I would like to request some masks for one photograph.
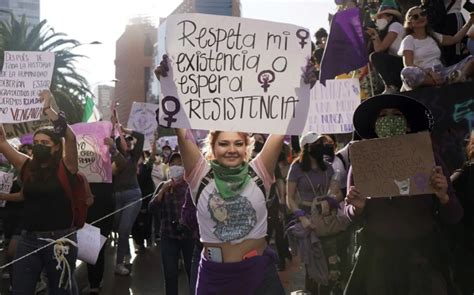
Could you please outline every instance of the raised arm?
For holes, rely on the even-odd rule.
[[[186,175],[189,175],[202,157],[202,154],[199,148],[196,144],[193,136],[190,130],[180,128],[176,128],[175,131],[177,135],[180,152],[182,158],[183,166],[184,166]]]
[[[268,138],[261,152],[257,155],[261,160],[267,171],[271,175],[273,175],[275,170],[275,166],[278,160],[281,149],[285,135],[275,135],[271,134]]]
[[[15,168],[17,171],[21,171],[22,166],[29,157],[22,153],[21,153],[14,148],[8,143],[5,130],[4,129],[3,125],[0,125],[0,151]]]
[[[71,127],[65,122],[64,122],[66,129],[64,136],[64,147],[63,160],[66,167],[70,173],[74,174],[78,172],[78,157],[77,144],[76,137]],[[53,123],[58,120],[65,120],[65,118],[61,118],[57,113],[52,107],[51,102],[52,98],[52,94],[49,90],[45,90],[40,93],[40,99],[44,102],[43,111],[46,115]]]
[[[462,39],[466,36],[474,21],[474,13],[471,13],[469,19],[466,23],[454,36],[448,35],[443,35],[441,45],[444,46],[448,46],[456,44],[462,41]]]

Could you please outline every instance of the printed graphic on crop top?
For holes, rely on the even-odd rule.
[[[208,202],[208,207],[211,217],[216,223],[213,232],[216,236],[219,239],[226,242],[240,239],[248,235],[255,226],[257,221],[256,210],[253,208],[251,203],[246,197],[239,195],[226,199],[221,198],[220,194],[215,190],[209,197]]]

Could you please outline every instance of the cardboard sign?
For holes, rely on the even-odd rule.
[[[362,195],[368,197],[387,197],[405,195],[416,195],[433,193],[434,191],[430,184],[430,177],[435,166],[435,162],[430,135],[427,131],[419,133],[403,135],[388,138],[365,140],[353,143],[350,147],[350,154],[353,176],[355,185]]]
[[[43,109],[43,104],[39,99],[39,94],[42,90],[49,89],[54,68],[54,53],[50,52],[35,52],[5,51],[3,68],[0,74],[0,122],[5,123],[14,123],[32,121],[37,120],[41,117]]]
[[[337,80],[327,80],[325,86],[317,82],[315,86],[311,89],[310,104],[309,112],[304,134],[311,131],[321,134],[330,134],[351,133],[353,130],[352,118],[355,110],[360,103],[360,85],[358,79],[339,79]]]
[[[160,124],[164,126],[194,129],[233,131],[284,134],[302,134],[309,107],[309,85],[304,83],[302,75],[311,54],[311,37],[308,29],[293,25],[233,17],[199,14],[177,14],[168,17],[159,34],[165,34],[165,51],[169,57],[169,71],[167,77],[162,77],[160,81],[162,94],[160,104]]]
[[[158,109],[158,105],[149,103],[133,102],[128,122],[127,127],[140,133],[144,134],[145,138],[144,146],[143,150],[149,150],[151,147],[151,141],[153,140],[155,131],[157,130],[158,125],[156,121],[156,110]]]
[[[108,148],[104,143],[104,138],[109,137],[112,129],[112,124],[107,121],[100,121],[102,122],[84,123],[79,123],[71,126],[76,135],[78,150],[78,157],[79,169],[86,177],[90,183],[112,183],[112,172],[110,155]]]

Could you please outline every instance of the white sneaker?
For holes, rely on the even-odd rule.
[[[130,274],[130,271],[126,268],[124,264],[117,264],[115,268],[115,274],[121,275],[125,276]]]

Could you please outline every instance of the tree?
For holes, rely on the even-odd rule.
[[[0,63],[3,67],[4,51],[42,51],[55,53],[55,62],[51,85],[50,89],[53,94],[60,109],[65,112],[67,118],[70,123],[80,122],[81,120],[86,96],[92,94],[87,81],[82,75],[78,74],[75,68],[75,64],[79,58],[86,57],[70,51],[81,44],[78,40],[66,38],[66,34],[56,32],[48,25],[46,19],[35,25],[30,25],[23,16],[20,21],[9,11],[0,10],[0,13],[7,13],[11,16],[9,21],[0,21]]]

